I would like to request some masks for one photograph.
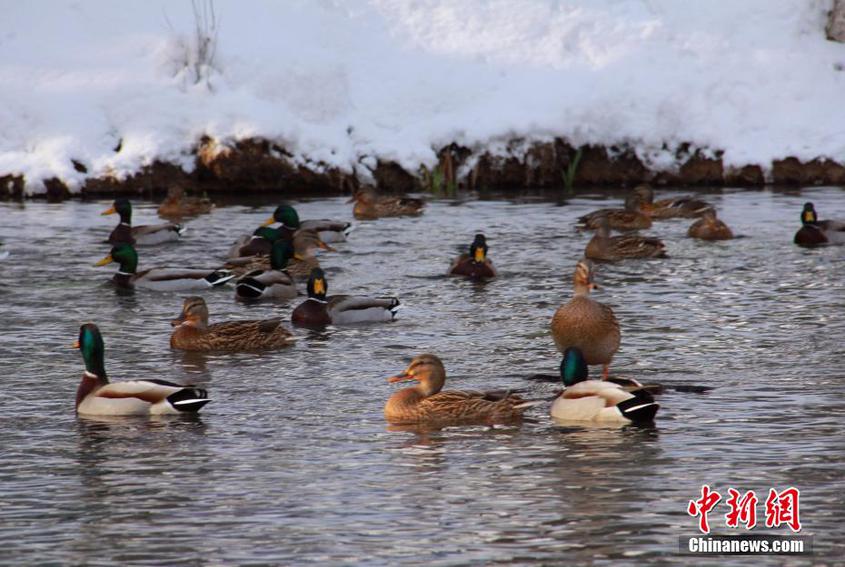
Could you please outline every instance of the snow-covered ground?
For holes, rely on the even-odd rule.
[[[197,84],[189,62],[195,21],[190,0],[44,0],[33,2],[2,0],[0,10],[0,174],[24,174],[29,192],[41,190],[41,181],[56,175],[77,191],[87,176],[124,176],[157,159],[193,166],[192,148],[203,134],[224,141],[256,136],[276,140],[299,158],[349,168],[373,162],[373,157],[395,160],[410,170],[435,163],[435,151],[453,141],[470,147],[504,151],[504,142],[521,136],[532,141],[562,136],[574,144],[628,144],[653,168],[673,165],[673,148],[683,142],[724,151],[724,165],[758,164],[767,170],[774,158],[845,157],[845,45],[824,40],[824,27],[831,0],[369,0],[214,0],[219,33],[213,70]],[[71,159],[86,165],[88,173],[75,171]]]

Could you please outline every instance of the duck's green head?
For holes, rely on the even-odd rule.
[[[280,238],[281,234],[279,230],[268,226],[262,226],[257,229],[253,232],[253,236],[261,237],[271,242],[275,242]]]
[[[104,367],[104,343],[100,332],[97,326],[92,323],[86,323],[80,327],[79,336],[78,340],[74,346],[81,351],[87,371],[99,377],[106,378]]]
[[[571,386],[577,383],[588,379],[589,370],[581,350],[576,347],[568,347],[564,353],[564,357],[559,369],[565,386]]]
[[[812,202],[808,202],[804,204],[803,209],[801,215],[801,220],[803,225],[812,224],[816,224],[818,220],[817,214],[815,210]]]
[[[131,221],[132,210],[130,201],[125,198],[117,198],[114,202],[112,207],[101,213],[103,215],[119,214],[122,222],[129,224]]]
[[[485,236],[479,233],[475,235],[474,239],[470,247],[470,256],[472,260],[478,263],[483,263],[486,259],[488,248]]]
[[[294,255],[294,251],[291,241],[280,239],[275,241],[271,250],[270,258],[271,268],[275,270],[281,270],[285,269],[289,261]]]
[[[115,262],[119,263],[121,272],[128,274],[134,274],[137,269],[138,257],[135,248],[129,244],[120,244],[113,247],[108,255],[96,263],[95,266],[103,266]]]
[[[272,217],[266,221],[263,226],[266,226],[277,222],[281,223],[285,227],[292,229],[298,229],[300,226],[300,220],[297,212],[291,205],[280,205],[274,212]]]
[[[307,284],[307,290],[309,298],[317,299],[321,301],[325,300],[327,292],[327,282],[323,270],[319,268],[314,268],[311,272]]]

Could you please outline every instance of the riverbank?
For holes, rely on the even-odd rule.
[[[845,113],[840,98],[845,89],[845,45],[825,39],[831,0],[754,0],[704,3],[693,8],[671,0],[626,0],[604,3],[583,0],[498,2],[452,0],[252,3],[246,8],[235,0],[153,1],[128,5],[102,0],[55,0],[48,9],[19,2],[5,14],[0,33],[0,195],[159,194],[175,183],[203,192],[252,191],[334,193],[373,183],[386,192],[457,186],[478,188],[656,184],[687,185],[842,184],[845,180]]]
[[[649,169],[632,150],[617,147],[587,146],[576,148],[559,139],[527,146],[519,140],[509,145],[517,151],[504,155],[477,153],[454,144],[439,151],[437,165],[431,170],[423,164],[411,171],[392,161],[376,160],[373,169],[346,171],[323,164],[298,164],[284,148],[268,140],[252,139],[224,147],[207,138],[197,145],[192,172],[177,164],[157,161],[124,178],[111,177],[87,178],[76,194],[80,196],[111,195],[115,194],[157,196],[166,193],[169,186],[178,185],[192,192],[211,194],[237,192],[289,195],[312,194],[316,196],[349,193],[361,185],[374,184],[382,192],[398,192],[468,190],[518,190],[522,189],[609,186],[624,187],[644,183],[660,186],[721,186],[740,187],[845,185],[845,165],[832,160],[819,158],[804,162],[794,157],[777,160],[764,168],[756,164],[739,167],[725,167],[719,152],[692,150],[687,145],[677,159],[681,166],[662,170]],[[19,175],[0,176],[0,197],[21,198],[25,196],[26,179]],[[72,197],[74,193],[59,177],[44,180],[45,191],[31,194],[55,200]],[[74,163],[78,171],[87,173],[83,164]]]

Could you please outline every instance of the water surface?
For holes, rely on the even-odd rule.
[[[349,242],[323,257],[331,293],[397,294],[406,306],[396,323],[296,332],[300,340],[290,349],[264,354],[188,355],[168,350],[169,320],[178,314],[183,296],[151,292],[117,293],[108,282],[116,267],[91,267],[109,249],[103,242],[116,220],[98,215],[108,202],[0,203],[0,237],[13,256],[0,265],[0,370],[5,388],[0,408],[0,562],[8,564],[143,564],[148,565],[317,564],[678,563],[678,536],[695,535],[696,521],[684,512],[705,482],[726,494],[727,487],[756,491],[762,502],[769,488],[800,487],[803,533],[815,535],[816,563],[833,565],[844,556],[845,368],[845,247],[804,250],[791,244],[803,201],[813,200],[821,216],[845,218],[845,194],[837,187],[796,192],[728,191],[707,195],[740,239],[708,244],[684,237],[689,220],[658,222],[650,232],[665,239],[671,258],[600,266],[596,298],[612,306],[622,324],[622,344],[613,373],[646,381],[711,385],[709,395],[666,393],[654,428],[557,427],[537,408],[522,427],[464,427],[433,431],[389,431],[381,407],[395,388],[385,382],[416,354],[429,350],[444,359],[452,388],[525,388],[528,396],[550,395],[558,386],[524,381],[524,375],[554,371],[560,361],[546,328],[556,307],[570,298],[572,271],[589,237],[571,229],[576,216],[622,200],[592,193],[565,200],[551,196],[433,201],[423,217],[359,223]],[[70,348],[82,322],[95,321],[104,333],[110,379],[158,378],[203,384],[215,400],[195,419],[85,419],[74,417],[73,400],[83,367],[79,352]],[[260,224],[274,207],[266,204],[231,204],[190,222],[184,242],[140,250],[140,266],[176,264],[215,266],[235,236]],[[481,229],[502,277],[485,285],[442,277],[450,260]],[[294,303],[240,305],[229,288],[206,293],[213,320],[289,316]],[[302,218],[331,217],[351,220],[351,207],[338,198],[295,202]],[[156,221],[153,204],[136,202],[135,224]],[[710,520],[724,534],[722,504]],[[723,557],[711,563],[744,565],[742,558]],[[783,558],[769,557],[759,563],[782,564]]]

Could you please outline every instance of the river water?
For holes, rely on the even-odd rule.
[[[803,201],[813,200],[821,217],[845,217],[845,193],[839,188],[815,188],[792,192],[726,191],[706,195],[740,238],[718,244],[686,239],[687,220],[660,221],[650,232],[665,239],[670,258],[599,266],[596,298],[613,306],[622,326],[622,342],[612,373],[645,381],[713,386],[708,394],[666,392],[654,427],[555,426],[541,407],[521,427],[459,427],[436,431],[391,431],[382,418],[383,403],[396,387],[385,382],[418,352],[438,353],[450,373],[447,388],[524,388],[528,397],[548,396],[558,387],[523,379],[536,372],[555,372],[560,359],[546,330],[554,310],[571,296],[571,275],[589,237],[572,230],[577,215],[619,202],[618,196],[589,192],[567,200],[550,194],[431,201],[424,216],[359,223],[348,241],[320,259],[328,274],[330,293],[397,294],[405,305],[396,323],[296,332],[297,345],[274,353],[187,355],[169,350],[170,321],[180,310],[183,295],[151,292],[117,293],[108,282],[116,267],[91,267],[109,248],[103,243],[116,218],[98,216],[108,202],[0,202],[0,238],[12,256],[0,265],[0,371],[4,388],[0,409],[0,562],[4,564],[154,565],[365,564],[479,565],[493,563],[704,564],[703,558],[678,555],[678,537],[696,535],[698,522],[685,511],[705,483],[727,496],[727,489],[755,490],[759,498],[757,534],[789,534],[763,526],[763,503],[769,488],[799,487],[802,534],[815,536],[815,564],[843,564],[845,507],[845,247],[805,250],[791,244]],[[196,419],[85,419],[74,416],[73,399],[83,368],[80,353],[70,347],[82,322],[97,322],[106,341],[106,366],[111,379],[158,378],[202,384],[214,399]],[[233,202],[188,223],[186,238],[178,244],[140,249],[140,266],[176,264],[217,266],[234,237],[262,222],[274,208],[273,200]],[[442,277],[452,256],[469,244],[475,231],[484,231],[502,277],[484,285]],[[241,306],[229,288],[206,293],[212,320],[288,316],[295,302]],[[302,218],[331,217],[351,220],[351,206],[333,198],[295,201]],[[740,533],[724,526],[724,499],[709,516],[715,533]],[[154,204],[137,201],[134,223],[155,221]],[[804,564],[809,559],[768,556],[756,564]],[[720,565],[745,565],[748,557],[724,556],[707,560]]]

